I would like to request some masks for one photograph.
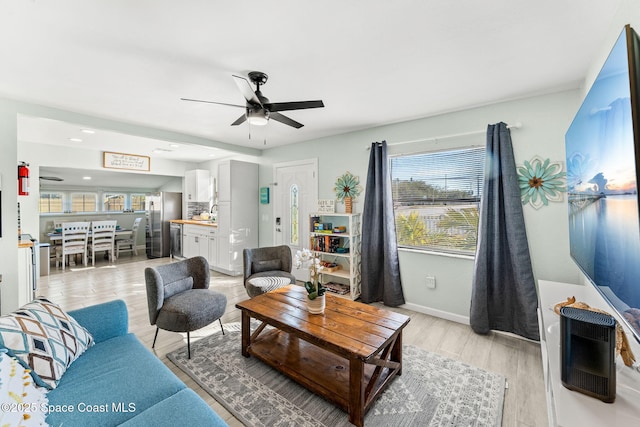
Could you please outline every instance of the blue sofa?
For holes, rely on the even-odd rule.
[[[190,389],[176,376],[128,330],[128,315],[125,303],[121,299],[69,312],[73,317],[92,334],[96,343],[71,364],[60,380],[57,387],[47,393],[50,411],[45,420],[53,427],[92,426],[182,426],[228,426],[195,392]]]

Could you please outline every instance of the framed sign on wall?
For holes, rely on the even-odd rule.
[[[103,152],[103,167],[105,168],[120,169],[142,171],[150,171],[150,158],[151,157],[124,153],[110,152]]]

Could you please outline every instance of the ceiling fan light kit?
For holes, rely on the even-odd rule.
[[[247,108],[246,113],[246,118],[250,125],[264,126],[268,123],[269,115],[269,111],[265,111],[264,109],[260,108]]]
[[[180,99],[187,101],[200,102],[216,104],[235,107],[245,108],[245,113],[230,125],[235,126],[240,125],[246,121],[251,125],[262,126],[266,125],[271,119],[292,127],[298,129],[304,126],[304,125],[280,113],[280,111],[286,111],[315,108],[324,108],[322,100],[275,103],[271,103],[268,98],[264,96],[260,90],[260,86],[265,84],[268,79],[267,74],[257,71],[248,72],[248,77],[256,87],[255,92],[252,88],[251,85],[247,79],[241,76],[233,75],[235,82],[246,101],[246,105],[244,106],[226,103],[185,98]]]

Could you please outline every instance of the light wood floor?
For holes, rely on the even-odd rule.
[[[487,370],[505,375],[508,382],[505,398],[502,426],[547,426],[547,417],[540,349],[539,344],[501,334],[477,335],[468,326],[404,309],[392,309],[412,317],[404,331],[403,340],[405,344],[410,344]],[[40,277],[38,294],[49,298],[67,310],[71,310],[115,299],[125,300],[129,313],[129,329],[183,381],[200,395],[231,427],[243,425],[214,400],[211,396],[166,358],[166,354],[186,345],[186,335],[160,330],[155,349],[151,349],[155,327],[149,324],[144,279],[144,268],[173,262],[170,258],[148,260],[145,255],[134,256],[125,254],[114,265],[102,259],[97,259],[95,268],[68,268],[65,272],[52,266],[50,275]],[[231,277],[212,272],[211,288],[224,293],[228,299],[226,312],[222,319],[223,323],[240,322],[240,313],[234,304],[247,298],[240,277]],[[192,340],[208,335],[218,326],[213,325],[191,334]]]

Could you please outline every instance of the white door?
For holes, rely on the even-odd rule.
[[[317,158],[292,162],[274,164],[274,180],[276,184],[273,188],[275,237],[274,239],[275,245],[289,245],[294,258],[296,251],[309,247],[309,216],[316,210],[318,195],[318,189]],[[292,272],[298,280],[308,281],[308,269],[298,269],[294,267]]]

